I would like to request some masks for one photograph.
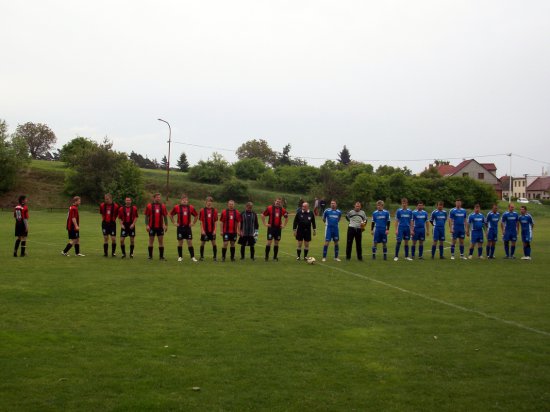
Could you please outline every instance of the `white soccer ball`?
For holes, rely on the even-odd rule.
[[[317,261],[316,260],[314,257],[308,257],[306,260],[307,263],[309,264],[313,264]]]

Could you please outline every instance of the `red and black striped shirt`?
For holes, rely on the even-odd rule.
[[[209,208],[203,207],[205,208],[200,209],[199,215],[199,219],[201,223],[204,232],[209,233],[215,233],[216,229],[216,222],[218,219],[218,214],[216,208]]]
[[[67,230],[71,231],[76,230],[73,220],[74,219],[76,220],[76,224],[79,225],[79,215],[78,206],[74,205],[73,205],[69,208],[66,226]]]
[[[274,205],[269,205],[263,213],[264,216],[268,216],[269,218],[268,222],[272,227],[276,228],[280,228],[282,225],[282,219],[288,217],[287,211],[283,207],[279,207]]]
[[[132,205],[131,207],[123,206],[118,209],[118,218],[124,223],[133,223],[136,217],[137,219],[138,215],[138,211],[136,206]]]
[[[240,214],[237,210],[233,209],[226,209],[222,211],[220,220],[223,224],[223,233],[230,233],[232,234],[237,233],[237,228],[238,224],[241,220]]]
[[[107,222],[115,222],[118,214],[119,205],[116,203],[107,204],[105,202],[100,204],[99,212],[102,216],[102,221]]]
[[[28,207],[25,205],[16,205],[14,209],[14,217],[17,222],[23,222],[25,219],[29,219],[29,214]]]
[[[178,215],[178,226],[190,226],[191,222],[191,216],[198,216],[198,215],[195,209],[192,205],[183,205],[175,205],[170,213],[171,217],[172,216]]]
[[[145,210],[145,214],[148,218],[148,225],[150,228],[157,229],[163,228],[164,222],[164,217],[167,217],[168,213],[165,205],[160,203],[151,203],[147,205]]]

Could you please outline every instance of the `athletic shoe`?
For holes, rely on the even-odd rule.
[[[528,256],[524,256],[519,259],[523,260],[529,260],[529,257]]]
[[[440,256],[440,259],[447,259],[443,256]]]
[[[515,260],[517,258],[514,256],[510,256],[509,259]]]
[[[85,257],[85,255],[81,253],[79,253],[74,256],[82,257]]]
[[[450,259],[452,260],[455,260],[455,256],[453,255],[452,254]]]
[[[159,257],[159,260],[162,261],[166,261],[166,258],[164,257]]]
[[[204,257],[201,256],[199,259],[200,261],[204,261]]]
[[[395,258],[392,260],[397,261],[400,259],[398,257],[393,257]]]
[[[423,256],[419,256],[418,259],[419,260],[424,260]]]
[[[183,258],[182,257],[178,257],[178,262],[182,262],[183,260]]]
[[[338,262],[341,262],[341,259],[337,257],[334,259],[334,260]]]
[[[217,262],[217,258],[215,257],[213,257],[213,261]]]
[[[130,254],[130,258],[133,259],[134,255],[132,254]]]
[[[460,259],[464,260],[468,259],[463,255],[462,256],[461,254]]]
[[[470,255],[468,257],[469,260],[473,259],[473,257],[474,256]]]
[[[198,260],[194,257],[192,257],[191,260],[193,262],[198,262]]]
[[[484,256],[479,256],[478,258],[482,260],[485,259]]]
[[[279,260],[279,258],[278,257],[274,257],[273,260],[274,261],[278,262]]]
[[[323,257],[322,260],[322,262],[326,262],[326,258]]]
[[[125,259],[126,257],[126,256],[124,253],[121,257],[121,259]]]
[[[414,259],[410,257],[406,257],[405,260],[410,261],[412,261]]]
[[[117,256],[116,253],[111,253],[113,254],[110,256],[115,257]]]
[[[296,256],[296,260],[299,261],[300,259],[299,255],[297,258]]]
[[[65,256],[69,256],[69,254],[63,251],[61,251],[61,255]]]
[[[152,256],[148,256],[148,260],[152,260],[153,259]]]

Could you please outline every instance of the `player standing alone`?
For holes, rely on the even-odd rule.
[[[228,243],[230,245],[230,258],[232,262],[235,261],[235,244],[240,228],[241,217],[239,211],[234,208],[235,204],[233,200],[228,200],[228,208],[223,210],[220,217],[221,232],[223,240],[222,255],[222,261],[225,261]]]
[[[432,259],[436,258],[435,257],[437,242],[439,242],[439,251],[440,259],[444,259],[444,254],[445,228],[447,217],[447,212],[443,208],[444,202],[440,200],[437,204],[437,208],[432,213],[430,218],[430,222],[433,227],[433,241],[431,253]]]
[[[474,211],[468,216],[467,227],[467,235],[470,236],[471,244],[469,251],[468,259],[473,259],[473,254],[474,248],[477,244],[478,252],[478,258],[483,260],[483,240],[484,242],[483,230],[485,227],[485,219],[483,215],[480,211],[480,205],[476,204],[474,207]]]
[[[149,235],[148,248],[148,258],[152,260],[153,256],[154,239],[156,235],[158,240],[159,260],[166,260],[164,257],[164,245],[163,241],[164,235],[168,228],[167,225],[168,224],[167,211],[165,204],[161,203],[161,197],[160,193],[156,193],[153,198],[153,202],[147,205],[145,211],[145,219],[146,229]]]
[[[14,252],[13,256],[17,258],[17,253],[20,245],[21,247],[20,257],[24,257],[26,254],[26,242],[28,234],[28,225],[29,213],[27,205],[27,200],[26,196],[22,195],[18,199],[18,205],[14,207],[15,229],[15,235],[16,239],[14,248]]]
[[[118,215],[118,211],[119,205],[115,202],[113,202],[112,195],[108,193],[104,197],[104,202],[100,204],[99,212],[102,216],[102,230],[104,241],[103,245],[104,257],[108,257],[108,245],[109,237],[111,237],[112,250],[111,252],[113,257],[115,257],[117,243],[116,242],[116,219]]]
[[[411,237],[411,231],[412,211],[408,207],[408,199],[404,198],[401,201],[402,208],[397,210],[395,220],[395,226],[396,242],[394,262],[398,260],[400,248],[403,239],[405,243],[404,249],[405,255],[405,260],[412,260],[409,256],[409,241]]]
[[[325,222],[325,241],[323,249],[323,256],[322,261],[325,262],[328,250],[328,247],[331,240],[334,242],[334,260],[340,262],[339,255],[339,222],[343,213],[337,208],[337,204],[335,200],[332,200],[330,204],[330,209],[326,209],[323,214],[322,220]]]
[[[189,205],[188,196],[184,194],[181,197],[180,204],[174,206],[169,215],[173,224],[177,226],[177,237],[178,245],[177,249],[178,253],[178,260],[180,263],[183,259],[183,244],[184,238],[187,242],[188,249],[192,261],[195,262],[198,260],[194,257],[194,248],[192,242],[192,226],[198,221],[198,214],[193,206],[194,205]],[[174,216],[177,216],[177,225],[174,220]],[[193,216],[193,221],[190,220]]]
[[[216,261],[217,259],[216,232],[216,223],[218,219],[218,213],[216,209],[212,207],[213,198],[207,196],[205,206],[199,212],[199,218],[201,226],[201,234],[200,257],[200,261],[204,260],[204,246],[207,241],[212,241],[213,256],[213,260]]]
[[[126,252],[125,241],[126,237],[130,236],[130,258],[134,257],[135,236],[136,232],[135,227],[137,221],[138,215],[138,211],[136,206],[132,204],[132,199],[129,197],[125,197],[125,205],[119,208],[118,213],[118,217],[121,222],[120,245],[121,246],[122,258],[126,258]]]
[[[515,212],[515,206],[510,203],[507,212],[503,213],[501,221],[501,227],[503,234],[503,240],[505,252],[505,259],[515,259],[514,255],[516,246],[517,236],[518,231],[519,227],[519,216],[517,212]]]
[[[286,210],[282,205],[282,198],[277,198],[273,205],[268,206],[261,215],[263,225],[267,227],[267,244],[265,248],[265,260],[268,261],[272,242],[274,242],[273,255],[273,260],[278,261],[278,256],[279,242],[281,238],[281,232],[288,222],[288,214]],[[266,224],[266,217],[269,217]],[[282,222],[284,217],[284,223]]]
[[[486,254],[488,259],[494,259],[495,248],[498,237],[498,226],[500,218],[500,214],[498,211],[498,206],[495,202],[492,207],[492,210],[488,213],[486,218],[487,238]]]
[[[524,256],[520,259],[525,260],[531,260],[531,243],[533,235],[534,221],[531,215],[527,211],[527,206],[521,206],[520,209],[519,223],[521,230],[521,237],[522,237]]]
[[[80,253],[80,245],[79,241],[80,237],[79,214],[78,208],[81,203],[81,199],[79,196],[75,196],[72,201],[72,205],[70,206],[67,218],[66,227],[68,234],[69,241],[64,250],[60,253],[65,256],[69,256],[68,253],[70,249],[74,246],[76,256],[82,257],[86,256]]]
[[[391,222],[391,217],[389,212],[384,209],[384,202],[381,200],[377,200],[376,205],[377,209],[373,212],[371,226],[371,235],[373,235],[372,259],[376,259],[377,249],[378,244],[382,242],[383,248],[383,259],[387,261],[387,234],[388,234]]]
[[[316,235],[316,226],[314,213],[309,210],[309,204],[305,201],[296,214],[293,224],[293,229],[294,235],[297,241],[297,256],[296,261],[301,259],[302,243],[304,246],[304,259],[307,258],[309,250],[309,243],[312,238],[312,234]]]

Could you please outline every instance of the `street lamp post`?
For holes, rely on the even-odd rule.
[[[512,153],[507,154],[510,158],[510,162],[509,177],[509,194],[508,199],[509,203],[511,203],[512,193]]]
[[[168,152],[167,161],[167,165],[166,170],[167,174],[166,189],[166,200],[169,200],[169,181],[170,161],[171,140],[171,127],[169,123],[165,120],[159,118],[156,120],[163,122],[167,124],[169,128]]]

